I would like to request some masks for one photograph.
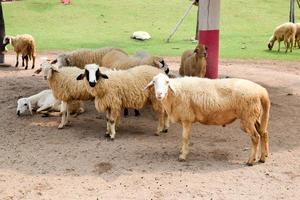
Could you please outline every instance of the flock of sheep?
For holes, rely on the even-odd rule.
[[[299,46],[297,47],[300,48],[300,23],[293,23],[289,22],[280,25],[276,27],[273,34],[269,40],[268,46],[269,50],[272,50],[273,47],[275,42],[277,41],[278,43],[278,51],[280,51],[280,44],[283,40],[286,50],[286,54],[289,49],[291,53],[293,49],[293,47]]]
[[[270,102],[267,90],[261,86],[248,80],[232,78],[212,80],[205,78],[207,49],[204,45],[200,44],[193,50],[189,50],[183,53],[179,73],[181,77],[169,74],[169,69],[163,58],[150,55],[144,52],[138,52],[131,56],[119,48],[102,48],[94,50],[83,49],[59,55],[56,59],[44,61],[35,73],[42,73],[50,88],[30,97],[18,99],[17,114],[21,115],[26,111],[41,113],[53,116],[61,116],[61,122],[57,128],[62,128],[68,123],[70,114],[79,114],[84,112],[83,101],[94,100],[96,111],[105,112],[107,129],[105,135],[111,139],[115,138],[122,114],[124,108],[124,115],[128,114],[128,109],[135,109],[135,114],[139,116],[139,110],[149,104],[157,115],[158,121],[156,135],[167,132],[169,127],[169,121],[179,123],[183,126],[182,145],[179,158],[180,162],[186,160],[189,150],[189,142],[192,123],[198,122],[208,125],[227,125],[239,118],[241,129],[250,136],[252,145],[250,156],[246,164],[253,165],[258,158],[260,162],[264,162],[269,153],[268,128]],[[33,38],[29,35],[15,36],[5,36],[3,44],[12,44],[17,54],[16,68],[18,64],[18,58],[21,54],[24,67],[24,59],[28,68],[28,58],[33,60],[32,69],[35,65],[36,49]],[[257,155],[260,148],[261,154]]]

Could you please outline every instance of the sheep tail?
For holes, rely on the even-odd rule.
[[[269,119],[270,103],[269,97],[267,93],[265,93],[260,99],[263,110],[262,112],[261,121],[259,128],[259,132],[262,134],[265,134],[267,131]]]

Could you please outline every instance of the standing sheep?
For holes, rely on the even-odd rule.
[[[296,26],[294,23],[288,22],[289,23],[285,23],[276,27],[273,34],[269,40],[268,46],[269,50],[272,50],[273,47],[275,42],[278,41],[278,53],[280,50],[280,45],[281,41],[285,41],[284,42],[286,49],[285,53],[287,53],[287,52],[289,48],[291,53],[294,44],[296,32]]]
[[[49,87],[52,89],[54,97],[62,102],[61,108],[62,116],[61,122],[58,128],[63,128],[68,122],[70,112],[69,105],[74,101],[81,101],[94,100],[94,97],[88,92],[86,87],[84,83],[76,81],[76,77],[84,71],[76,67],[64,67],[59,69],[47,62],[42,64],[40,69],[35,72],[38,73],[43,72],[44,78],[48,81]]]
[[[191,127],[193,123],[198,122],[208,125],[220,125],[224,126],[231,123],[237,119],[240,119],[241,129],[251,137],[252,145],[251,154],[247,163],[249,165],[253,165],[255,161],[259,143],[261,146],[261,151],[260,162],[264,162],[269,152],[269,142],[267,129],[269,118],[270,102],[268,93],[266,89],[259,85],[250,81],[241,79],[222,79],[214,80],[192,77],[187,77],[172,79],[162,73],[155,76],[151,82],[146,87],[151,89],[154,86],[156,97],[162,104],[172,122],[181,123],[183,128],[183,142],[179,159],[182,161],[186,160],[189,150],[188,146],[189,142]]]
[[[25,69],[29,68],[28,67],[28,59],[32,60],[32,70],[35,66],[36,51],[36,47],[34,39],[31,35],[27,34],[23,34],[25,35],[9,36],[5,36],[3,42],[4,45],[11,44],[14,48],[15,53],[16,51],[16,63],[15,67],[18,67],[19,61],[19,56],[21,53],[22,57],[22,65],[24,68],[24,60],[26,61],[26,65]]]
[[[179,74],[182,76],[192,76],[205,77],[206,72],[207,60],[206,62],[207,52],[207,48],[206,46],[202,44],[198,44],[198,45],[194,51],[192,50],[188,50],[183,53],[181,57],[181,63],[179,71]]]
[[[79,68],[84,69],[85,65],[95,63],[101,66],[103,66],[102,61],[103,57],[109,52],[113,50],[118,51],[122,51],[121,49],[115,48],[100,48],[95,50],[91,49],[81,49],[64,54],[60,54],[56,59],[51,62],[51,64],[55,64],[57,63],[59,67],[66,66],[75,66]]]
[[[77,77],[77,80],[85,79],[86,80],[81,82],[85,83],[88,90],[95,98],[95,106],[98,112],[106,112],[107,122],[107,129],[106,136],[110,136],[111,140],[115,138],[116,131],[115,129],[116,123],[120,118],[120,113],[122,108],[128,108],[139,109],[143,108],[146,104],[150,103],[153,109],[159,116],[159,124],[157,130],[157,135],[163,132],[167,132],[168,126],[168,119],[164,110],[160,102],[156,100],[154,90],[144,91],[144,88],[153,77],[161,72],[159,69],[147,66],[138,66],[127,70],[109,71],[104,74],[100,71],[99,66],[95,64],[91,64],[85,66],[85,73]]]
[[[299,49],[300,47],[300,23],[296,23],[295,26],[296,24],[296,30],[295,41],[294,46],[295,48],[297,44]]]

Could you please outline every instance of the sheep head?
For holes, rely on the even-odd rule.
[[[163,58],[157,57],[153,57],[153,62],[154,66],[162,70],[167,74],[169,73],[169,68],[167,64],[165,62]]]
[[[45,80],[49,80],[52,76],[52,75],[54,72],[58,72],[58,69],[47,61],[45,63],[44,61],[41,65],[41,68],[40,68],[34,72],[37,74],[38,74],[42,72],[43,72],[43,75]]]
[[[101,79],[108,79],[108,76],[104,74],[101,73],[99,65],[95,64],[87,64],[89,65],[85,65],[85,72],[77,77],[77,80],[83,80],[85,76],[86,78],[86,79],[91,87],[95,87],[97,82]]]
[[[175,87],[174,86],[172,80],[170,80],[168,76],[164,74],[161,73],[153,77],[152,81],[145,87],[145,91],[147,89],[151,89],[149,88],[154,87],[156,99],[162,101],[167,96],[169,89],[173,92],[174,95],[176,95]]]
[[[6,46],[7,44],[11,44],[11,36],[5,36],[3,40],[3,45]]]
[[[198,44],[194,51],[196,53],[197,57],[205,57],[206,59],[207,55],[207,50],[208,48],[203,44]]]
[[[17,115],[19,116],[25,112],[25,111],[29,110],[32,115],[32,109],[30,101],[29,102],[28,98],[20,98],[19,100],[18,98],[17,105]]]

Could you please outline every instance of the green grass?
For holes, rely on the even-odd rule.
[[[24,0],[9,4],[3,4],[6,27],[6,33],[11,35],[29,33],[35,37],[39,50],[70,50],[78,48],[96,48],[106,46],[113,46],[122,48],[131,53],[141,49],[154,54],[165,55],[180,55],[184,50],[196,46],[189,39],[195,34],[196,14],[196,6],[185,20],[170,43],[165,43],[166,38],[171,30],[190,3],[188,0],[170,0],[166,1],[158,0],[145,1],[127,0],[112,0],[108,1],[100,0],[72,0],[72,5],[64,6],[57,0]],[[288,20],[288,13],[289,5],[288,1],[268,0],[222,0],[221,19],[220,53],[222,58],[236,58],[296,60],[300,57],[300,50],[296,50],[292,53],[285,54],[283,51],[279,53],[266,51],[266,44],[276,26]],[[143,29],[152,35],[152,39],[146,42],[134,41],[129,38],[132,32]],[[296,8],[297,22],[300,18],[300,9]]]

